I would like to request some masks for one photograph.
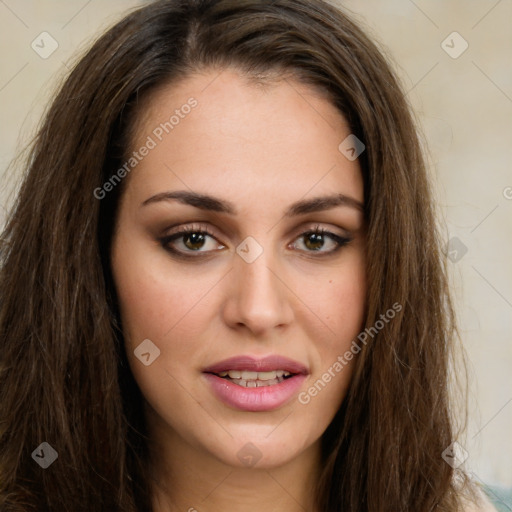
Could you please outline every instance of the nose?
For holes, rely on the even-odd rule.
[[[233,268],[228,279],[230,279],[225,306],[223,310],[224,321],[231,327],[238,329],[245,327],[255,335],[261,335],[278,327],[282,328],[291,323],[293,316],[292,306],[290,301],[293,300],[293,293],[285,278],[284,273],[276,263],[269,250],[265,250],[255,261],[249,263],[237,255],[234,261]]]

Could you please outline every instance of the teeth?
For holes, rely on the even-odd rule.
[[[231,370],[218,373],[219,377],[228,377],[231,379],[241,379],[245,381],[269,381],[285,377],[291,375],[291,373],[287,371],[281,370],[262,372],[246,371]],[[250,385],[249,387],[255,387]]]
[[[248,388],[263,387],[271,386],[277,384],[278,384],[284,380],[284,377],[280,377],[275,379],[269,380],[254,380],[234,379],[230,379],[232,383],[236,384],[240,386]]]
[[[263,372],[230,370],[217,373],[219,376],[228,378],[235,384],[248,388],[262,387],[269,386],[281,383],[285,377],[290,376],[290,372],[284,370],[280,370]]]

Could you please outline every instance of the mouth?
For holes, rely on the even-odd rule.
[[[235,409],[249,411],[267,411],[279,408],[292,399],[298,392],[310,371],[307,367],[296,361],[280,356],[272,355],[261,359],[256,359],[250,356],[238,356],[220,362],[203,369],[203,373],[215,396],[225,404]]]
[[[235,384],[246,388],[263,387],[278,384],[289,378],[291,378],[296,374],[283,370],[278,370],[263,372],[231,370],[230,370],[228,371],[224,371],[214,374]]]

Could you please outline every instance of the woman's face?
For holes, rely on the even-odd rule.
[[[154,93],[139,120],[131,151],[137,152],[127,166],[126,189],[122,197],[112,249],[112,262],[130,368],[146,400],[147,420],[152,437],[179,459],[191,454],[235,466],[277,467],[319,447],[319,440],[338,409],[346,393],[355,359],[338,362],[362,328],[366,286],[362,178],[358,161],[346,158],[338,148],[351,132],[338,110],[308,87],[288,79],[264,88],[246,83],[234,70],[205,72]]]

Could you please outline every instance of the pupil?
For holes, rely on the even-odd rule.
[[[199,233],[191,233],[193,234],[188,234],[185,236],[186,240],[190,240],[191,241],[191,245],[194,246],[199,243],[200,247],[191,247],[185,241],[185,245],[190,249],[200,249],[202,245],[204,242],[204,235]]]
[[[306,246],[311,249],[316,250],[320,249],[322,244],[323,244],[323,235],[321,234],[312,233],[306,236]],[[312,244],[318,244],[321,246],[317,247],[310,247],[311,244],[308,244],[308,240],[309,241],[313,240]]]

